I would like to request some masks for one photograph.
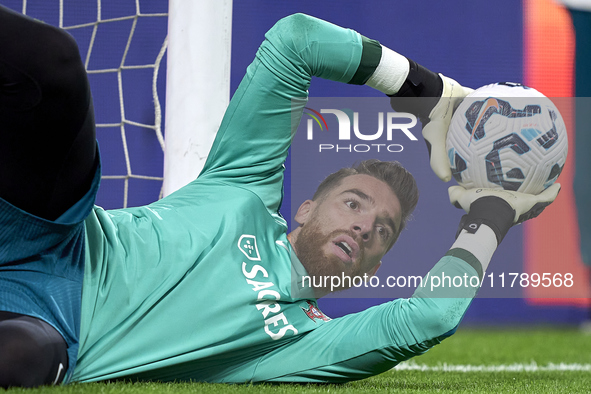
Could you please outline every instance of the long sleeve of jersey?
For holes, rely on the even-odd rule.
[[[295,14],[281,20],[267,32],[265,38],[230,103],[200,177],[240,185],[258,193],[272,214],[278,211],[282,195],[283,167],[293,134],[299,124],[308,95],[307,91],[313,76],[345,83],[364,84],[379,64],[382,48],[378,42],[365,38],[358,33],[303,14]]]
[[[474,268],[479,264],[469,252],[456,249],[440,260],[424,279],[422,284],[410,299],[399,299],[370,308],[364,311],[329,321],[309,333],[297,342],[289,343],[264,357],[258,365],[253,381],[328,382],[343,382],[365,378],[378,374],[394,367],[401,362],[423,353],[454,333],[478,288],[470,286],[441,286],[432,288],[430,278],[480,277],[481,273]]]

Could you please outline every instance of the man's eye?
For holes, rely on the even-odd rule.
[[[377,232],[378,230],[378,233],[383,239],[387,239],[389,236],[389,231],[384,227],[378,227]]]
[[[352,200],[350,200],[346,202],[347,206],[352,209],[356,209],[360,206],[359,205],[356,201]]]

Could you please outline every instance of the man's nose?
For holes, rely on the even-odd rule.
[[[371,237],[371,231],[373,227],[373,218],[369,215],[364,215],[357,218],[352,225],[352,230],[365,241],[369,241]]]

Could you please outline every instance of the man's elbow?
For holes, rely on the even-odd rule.
[[[441,300],[427,299],[421,299],[413,298],[414,302],[415,312],[411,318],[423,339],[428,341],[433,340],[440,341],[454,334],[460,323],[471,301],[463,298],[459,299],[446,299],[446,303],[440,303]]]
[[[307,35],[319,22],[319,20],[306,14],[296,13],[280,19],[266,34],[266,38],[272,41],[279,40],[285,46],[290,48],[297,53],[306,45],[308,45]]]

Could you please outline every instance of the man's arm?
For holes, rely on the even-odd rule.
[[[415,73],[406,58],[355,32],[303,14],[295,14],[281,20],[267,32],[265,38],[230,103],[200,177],[233,183],[250,189],[259,195],[273,214],[280,205],[283,176],[283,166],[292,137],[298,127],[308,95],[308,89],[312,76],[352,84],[366,84],[387,94],[394,94],[400,90],[402,95],[407,95],[405,86],[418,84],[423,88],[411,94],[422,96],[441,95],[442,81],[438,75],[421,67],[421,73]],[[431,108],[439,101],[432,100]]]
[[[295,14],[280,20],[266,33],[265,38],[230,103],[200,177],[233,183],[250,189],[259,195],[273,214],[278,210],[281,198],[284,164],[293,134],[297,128],[308,96],[308,89],[312,76],[343,82],[363,83],[376,67],[381,51],[379,44],[362,38],[358,33],[303,14]]]
[[[412,357],[422,354],[454,333],[476,293],[494,252],[512,225],[534,218],[555,199],[561,187],[557,184],[536,195],[489,189],[468,190],[455,186],[450,189],[450,201],[469,212],[461,220],[456,240],[448,252],[430,271],[411,298],[392,301],[352,315],[330,321],[303,336],[299,341],[287,344],[265,356],[258,364],[253,381],[342,382],[360,379],[381,373]],[[462,285],[457,286],[455,281],[444,282],[443,277],[462,278]],[[439,278],[435,283],[431,278]]]
[[[370,377],[391,369],[401,362],[422,354],[454,333],[478,289],[470,286],[457,288],[430,287],[429,278],[443,275],[453,277],[481,277],[482,273],[475,269],[476,264],[480,264],[474,256],[467,253],[460,258],[452,253],[442,258],[423,280],[424,287],[419,287],[410,299],[400,299],[375,306],[364,311],[327,322],[303,336],[299,341],[289,343],[263,357],[259,362],[252,381],[295,382],[345,382]],[[494,234],[491,230],[484,242],[496,244]]]

